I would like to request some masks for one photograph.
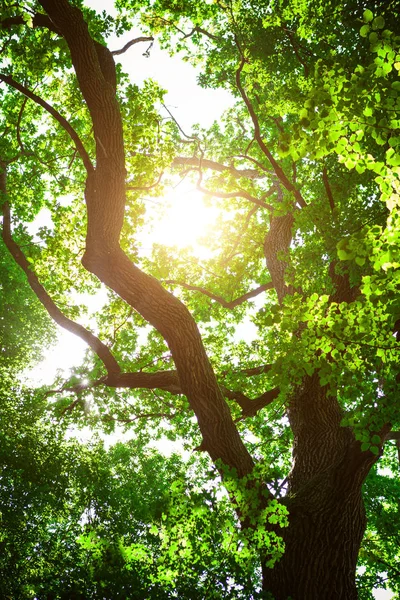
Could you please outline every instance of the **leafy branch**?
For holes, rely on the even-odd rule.
[[[93,171],[94,169],[92,162],[77,133],[67,120],[55,109],[48,103],[37,95],[21,84],[19,83],[10,76],[0,72],[0,80],[6,83],[23,94],[28,98],[32,100],[43,108],[54,117],[70,136],[74,142],[88,173]]]

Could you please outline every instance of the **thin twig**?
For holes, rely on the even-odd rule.
[[[27,88],[16,81],[11,76],[1,73],[0,74],[0,80],[6,83],[23,94],[28,98],[34,101],[52,115],[67,132],[73,140],[85,166],[87,172],[93,172],[94,168],[87,152],[77,133],[66,119],[55,109],[45,101]]]

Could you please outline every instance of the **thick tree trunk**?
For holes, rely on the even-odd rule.
[[[283,557],[273,570],[264,569],[263,576],[264,589],[269,591],[276,600],[286,600],[290,598],[294,600],[349,600],[356,599],[355,574],[358,553],[366,524],[360,487],[360,483],[342,482],[338,481],[335,487],[333,481],[322,480],[315,490],[312,486],[302,497],[289,502],[290,518],[290,525],[283,535],[286,547]]]
[[[349,429],[340,426],[341,412],[335,397],[328,394],[319,384],[317,375],[306,379],[304,384],[292,400],[289,411],[289,416],[294,435],[293,468],[289,478],[288,493],[285,499],[290,514],[288,528],[279,532],[285,542],[285,553],[274,569],[263,568],[263,590],[270,592],[275,600],[318,600],[322,599],[349,600],[356,599],[355,573],[358,553],[366,525],[361,489],[365,478],[376,459],[370,452],[360,452],[360,446]]]

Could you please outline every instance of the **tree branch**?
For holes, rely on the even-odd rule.
[[[286,29],[282,27],[282,29],[286,34],[289,39],[297,59],[298,59],[304,70],[304,73],[305,77],[308,77],[309,71],[309,69],[307,65],[302,58],[296,46],[295,42],[293,38],[293,32]]]
[[[242,410],[242,418],[255,416],[256,413],[270,404],[277,398],[280,392],[279,388],[275,388],[264,393],[254,399],[249,398],[241,392],[235,392],[221,386],[222,391],[226,397],[237,402]]]
[[[254,469],[254,462],[242,440],[218,384],[195,321],[187,308],[155,279],[138,268],[123,251],[120,244],[120,235],[124,219],[126,196],[126,179],[123,127],[119,103],[114,89],[105,77],[96,48],[80,9],[66,0],[39,0],[40,4],[61,32],[68,45],[79,86],[91,115],[96,143],[96,171],[88,175],[85,192],[88,218],[86,250],[82,260],[84,267],[95,275],[142,315],[166,340],[178,371],[181,388],[196,416],[205,447],[214,462],[221,461],[231,468],[235,468],[239,478],[249,474]],[[103,49],[109,60],[113,59],[107,48]]]
[[[269,364],[265,364],[267,365],[262,365],[255,367],[248,368],[242,369],[239,372],[247,376],[255,376],[263,374],[269,372],[272,368],[273,365]]]
[[[55,322],[65,329],[76,335],[86,342],[97,355],[103,363],[109,375],[120,372],[120,368],[116,360],[106,345],[101,342],[96,336],[87,330],[81,325],[76,323],[64,315],[54,302],[40,283],[36,275],[31,269],[26,257],[12,237],[11,232],[10,208],[8,202],[4,200],[3,207],[3,221],[2,236],[5,244],[15,261],[23,270],[33,291]],[[5,176],[6,170],[6,166],[3,162],[0,166],[2,170],[0,182],[0,190],[3,196],[6,197],[6,181]]]
[[[111,51],[112,56],[119,55],[120,55],[126,52],[129,48],[138,43],[147,41],[152,42],[154,41],[154,37],[150,36],[142,36],[131,40],[124,45],[122,49]]]
[[[65,392],[79,393],[102,385],[113,388],[144,389],[152,390],[157,389],[165,391],[175,395],[179,395],[183,394],[180,384],[178,375],[176,370],[149,373],[145,372],[117,373],[113,373],[87,384],[79,383],[69,387],[63,387],[57,390],[49,390],[46,395]],[[258,411],[272,403],[276,399],[280,392],[279,388],[275,388],[264,393],[253,399],[238,391],[233,391],[220,384],[220,388],[225,397],[238,403],[242,410],[242,418],[254,416]],[[269,366],[247,370],[255,374],[259,374],[267,371]]]
[[[261,200],[255,197],[250,194],[245,190],[241,189],[231,192],[212,191],[202,187],[199,181],[196,186],[197,190],[198,190],[206,195],[223,199],[236,198],[241,197],[259,206],[268,210],[272,211],[273,209],[272,205],[267,204]],[[274,187],[269,190],[264,197],[266,197],[274,192]]]
[[[325,165],[324,165],[322,173],[322,177],[324,185],[328,198],[331,210],[333,213],[335,206],[335,204],[333,196],[328,177],[327,172]]]
[[[196,157],[183,157],[179,156],[174,158],[171,167],[182,166],[192,166],[196,168],[208,168],[220,172],[228,172],[235,177],[238,178],[244,177],[252,180],[266,177],[266,175],[260,173],[255,169],[236,169],[235,167],[222,164],[218,162],[206,159],[200,159]]]
[[[174,371],[164,371],[149,373],[141,371],[137,372],[112,374],[105,378],[102,382],[106,386],[114,388],[125,388],[134,389],[138,388],[145,389],[161,389],[175,395],[183,394],[178,377],[177,371],[173,370]]]
[[[389,431],[385,436],[385,441],[393,440],[400,441],[400,431]]]
[[[221,38],[210,33],[204,29],[198,26],[195,26],[190,32],[184,35],[181,39],[182,40],[186,39],[190,37],[195,33],[200,33],[204,35],[212,40],[217,41],[221,39]]]
[[[236,72],[236,84],[240,94],[248,110],[253,123],[255,138],[261,150],[269,161],[274,171],[278,178],[287,190],[293,194],[300,207],[306,207],[307,205],[299,190],[292,184],[265,144],[262,138],[261,131],[257,115],[241,83],[241,73],[246,60],[240,49],[239,45],[237,44],[241,57],[240,64]]]
[[[258,295],[263,292],[273,288],[274,287],[272,283],[263,284],[257,288],[246,293],[232,301],[227,301],[223,298],[201,287],[174,280],[165,280],[164,283],[168,285],[177,285],[186,289],[190,291],[194,291],[199,292],[205,295],[214,300],[220,304],[227,309],[232,309],[246,301]]]
[[[92,172],[94,169],[88,154],[81,141],[77,133],[70,124],[60,113],[44,100],[16,81],[11,76],[1,73],[0,74],[0,80],[6,83],[23,94],[28,98],[32,100],[43,108],[57,120],[60,125],[64,128],[73,140],[85,166],[87,173]]]

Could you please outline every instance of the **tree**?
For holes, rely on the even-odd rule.
[[[25,4],[2,2],[2,149],[3,241],[52,319],[84,339],[93,352],[73,379],[60,387],[59,412],[76,414],[88,397],[97,408],[90,418],[109,425],[124,421],[144,441],[156,431],[182,438],[187,447],[205,454],[219,471],[243,532],[237,547],[258,555],[265,598],[357,598],[355,571],[366,522],[362,496],[363,483],[392,439],[398,440],[398,350],[400,315],[398,296],[399,238],[399,55],[398,12],[395,3],[319,2],[179,2],[118,0],[118,17],[98,16],[80,1],[42,0]],[[164,92],[150,81],[141,90],[124,78],[105,42],[111,31],[126,31],[140,19],[146,39],[157,37],[170,52],[180,51],[201,67],[200,84],[230,89],[238,101],[221,122],[186,135],[171,114],[165,120],[157,109]],[[161,195],[169,176],[193,173],[199,190],[220,207],[221,216],[210,239],[211,258],[201,261],[190,255],[156,245],[151,259],[139,256],[136,234],[147,224],[143,195]],[[65,303],[70,291],[92,291],[102,283],[109,289],[109,301],[97,317],[97,330],[76,322],[83,310]],[[54,228],[40,232],[41,244],[31,245],[22,222],[32,219],[44,203],[52,212]],[[235,341],[233,331],[248,317],[259,331],[254,342]],[[369,538],[363,555],[369,577],[378,563]],[[383,568],[391,578],[396,572],[387,545]],[[367,484],[370,495],[377,489],[379,475]],[[69,203],[58,200],[69,193]]]

